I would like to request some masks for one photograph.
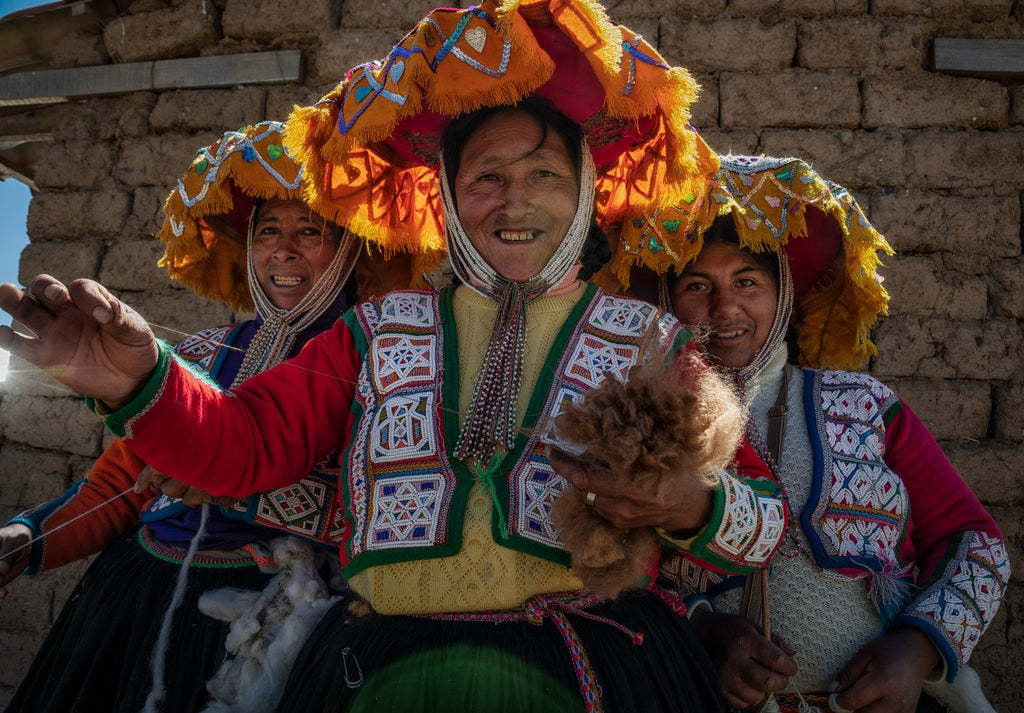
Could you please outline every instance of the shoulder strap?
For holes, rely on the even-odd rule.
[[[750,573],[746,578],[744,585],[740,611],[746,619],[755,625],[760,626],[765,637],[771,639],[768,587],[768,568],[763,568]],[[768,411],[768,428],[767,447],[778,469],[782,466],[782,448],[788,411],[787,397],[789,384],[793,368],[788,362],[784,367],[782,379],[775,403]]]

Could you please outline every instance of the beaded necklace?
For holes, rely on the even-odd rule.
[[[580,149],[581,161],[577,209],[566,234],[550,259],[538,275],[525,281],[512,281],[501,275],[483,258],[469,239],[459,218],[444,160],[440,168],[440,190],[443,203],[447,241],[453,269],[463,283],[480,294],[497,302],[498,308],[482,364],[476,380],[469,409],[454,453],[455,457],[464,460],[475,458],[482,463],[489,462],[499,446],[511,451],[517,438],[516,406],[521,386],[526,339],[526,306],[562,282],[579,260],[591,223],[594,210],[596,187],[596,168],[586,140],[582,138]]]

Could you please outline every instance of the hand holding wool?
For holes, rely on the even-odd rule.
[[[625,383],[611,377],[576,403],[567,405],[554,423],[558,438],[582,454],[575,457],[554,446],[547,455],[554,469],[572,484],[553,504],[551,517],[573,559],[572,567],[590,591],[610,597],[635,584],[658,556],[658,545],[652,528],[660,527],[679,537],[693,536],[709,521],[718,473],[732,461],[742,435],[744,413],[732,388],[694,354],[684,354],[668,370],[662,365],[638,365],[631,370]]]

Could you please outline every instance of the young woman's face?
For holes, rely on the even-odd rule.
[[[766,341],[772,325],[778,300],[777,279],[748,252],[734,245],[716,242],[705,245],[695,261],[689,264],[671,290],[672,307],[676,315],[684,324],[704,327],[708,330],[707,353],[713,362],[730,369],[738,369],[747,365]]]

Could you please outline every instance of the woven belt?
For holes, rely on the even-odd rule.
[[[556,626],[569,652],[587,713],[602,713],[601,692],[588,655],[568,617],[569,613],[612,626],[628,636],[634,645],[642,645],[644,633],[634,632],[621,624],[610,619],[589,613],[586,609],[604,600],[596,596],[582,596],[576,593],[539,595],[525,601],[524,611],[467,613],[431,615],[424,618],[451,621],[482,622],[504,622],[525,621],[538,626],[543,624],[545,618],[550,619]]]

